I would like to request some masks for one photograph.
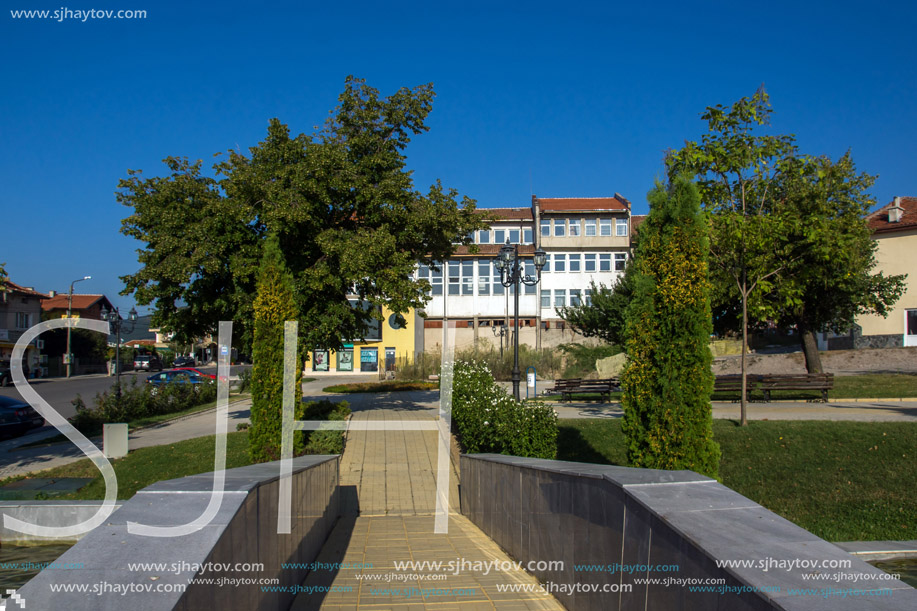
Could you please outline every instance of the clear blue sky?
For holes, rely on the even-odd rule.
[[[213,153],[252,146],[264,137],[269,118],[278,117],[297,134],[323,122],[350,73],[389,94],[399,87],[434,82],[437,97],[427,133],[416,138],[407,152],[417,187],[423,190],[437,178],[486,207],[528,205],[531,193],[547,197],[625,195],[638,213],[647,211],[645,195],[661,172],[663,151],[699,137],[705,128],[698,116],[707,105],[731,103],[764,83],[772,98],[774,132],[795,134],[802,152],[837,157],[850,149],[859,170],[880,175],[872,193],[881,205],[896,195],[916,195],[917,87],[917,8],[911,2],[654,2],[643,8],[632,2],[342,2],[184,3],[143,0],[85,1],[6,0],[0,22],[3,57],[0,104],[0,257],[14,281],[41,290],[66,291],[71,280],[90,273],[94,279],[77,285],[82,292],[103,292],[127,310],[133,302],[116,294],[123,288],[118,277],[137,270],[136,242],[119,234],[120,220],[130,212],[113,198],[117,183],[131,167],[151,176],[165,173],[161,160],[169,154],[211,161]],[[10,9],[61,9],[146,9],[147,19],[67,21],[12,19]]]

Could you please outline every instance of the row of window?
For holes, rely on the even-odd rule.
[[[533,244],[533,230],[530,228],[521,228],[519,229],[505,229],[481,230],[477,232],[477,240],[474,240],[474,233],[468,237],[479,244],[503,244],[507,243],[514,244]],[[491,243],[491,236],[493,240]]]
[[[582,235],[589,237],[599,236],[608,237],[613,236],[624,237],[628,236],[628,220],[624,218],[612,218],[587,219],[583,221],[579,219],[567,219],[555,218],[552,223],[552,219],[541,219],[541,237],[578,237]]]
[[[476,295],[483,296],[513,294],[513,287],[506,288],[502,285],[500,272],[494,264],[494,259],[467,259],[458,261],[449,261],[439,270],[434,270],[425,265],[419,265],[416,277],[429,281],[431,288],[430,294],[437,296],[443,295],[444,285],[448,295]],[[549,256],[543,272],[554,273],[600,272],[623,271],[626,261],[626,253],[611,253],[563,254],[555,253]],[[527,258],[524,262],[524,274],[533,279],[536,273],[533,261]],[[522,294],[531,295],[536,294],[536,287],[523,284]]]
[[[541,295],[541,309],[547,309],[553,307],[560,307],[569,306],[573,307],[578,306],[585,302],[586,305],[591,305],[591,289],[553,289],[555,290],[544,289]]]

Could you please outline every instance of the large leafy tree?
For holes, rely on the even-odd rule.
[[[881,273],[873,274],[877,244],[872,239],[865,217],[875,202],[867,192],[876,178],[864,173],[858,174],[849,152],[835,162],[826,157],[793,157],[782,162],[780,203],[784,220],[777,238],[782,244],[777,250],[786,254],[784,263],[775,275],[768,292],[756,293],[752,310],[783,325],[795,327],[801,342],[807,369],[810,373],[823,371],[814,333],[829,330],[843,332],[850,328],[859,314],[877,314],[885,316],[904,291],[904,276],[886,276]]]
[[[785,265],[786,253],[779,250],[787,245],[776,238],[784,232],[782,225],[786,219],[779,206],[780,162],[792,156],[795,151],[792,136],[761,134],[763,127],[768,124],[771,111],[766,92],[761,88],[752,97],[741,99],[728,108],[719,105],[708,107],[702,115],[708,126],[708,133],[703,135],[700,142],[686,142],[683,148],[670,152],[667,158],[667,168],[671,176],[682,174],[695,176],[705,210],[710,216],[710,271],[714,287],[713,298],[718,310],[721,304],[737,299],[740,303],[742,345],[741,358],[741,423],[746,425],[746,358],[749,317],[748,305],[752,294],[769,292],[774,277]]]
[[[266,139],[245,153],[230,150],[214,167],[213,175],[205,175],[201,163],[174,157],[165,159],[170,175],[145,179],[139,171],[128,170],[129,177],[119,182],[118,200],[134,210],[123,222],[122,232],[145,243],[139,254],[140,270],[125,277],[125,294],[133,294],[140,305],[154,304],[153,324],[175,332],[179,342],[213,331],[218,320],[235,320],[244,346],[250,344],[253,297],[263,241],[269,233],[275,233],[291,273],[301,318],[300,331],[306,347],[339,347],[344,338],[362,338],[369,318],[379,316],[377,307],[352,308],[346,297],[355,293],[374,306],[386,305],[398,314],[425,304],[426,282],[412,279],[415,263],[442,261],[452,253],[455,242],[483,224],[471,201],[437,182],[424,193],[415,190],[404,152],[412,136],[424,132],[434,96],[432,85],[403,88],[387,98],[354,77],[348,77],[337,107],[321,130],[292,137],[286,125],[271,119]]]
[[[713,477],[717,477],[720,451],[713,438],[710,396],[713,386],[709,340],[712,326],[707,269],[707,223],[700,209],[700,199],[695,185],[688,178],[676,177],[668,189],[658,186],[650,194],[650,214],[641,226],[641,237],[635,260],[634,297],[627,311],[626,341],[627,361],[622,377],[624,417],[622,427],[626,437],[629,463],[637,467],[665,469],[690,469]]]

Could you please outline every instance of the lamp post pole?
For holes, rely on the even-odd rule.
[[[72,301],[74,284],[78,282],[91,279],[91,276],[87,275],[80,279],[75,280],[71,282],[68,297],[68,307],[67,314],[68,322],[66,340],[66,378],[71,378],[71,363],[72,359],[71,350],[71,334],[70,319],[72,315]]]
[[[120,407],[121,399],[121,386],[120,382],[121,368],[120,355],[121,333],[123,321],[117,307],[110,311],[102,305],[101,313],[102,319],[108,321],[111,329],[116,336],[116,357],[115,361],[116,377],[115,391],[116,395],[116,404]],[[129,312],[130,327],[127,331],[132,333],[138,316],[134,307]]]
[[[519,367],[519,293],[520,283],[529,286],[534,286],[539,282],[541,271],[546,261],[546,252],[539,248],[535,251],[533,259],[536,275],[531,276],[524,273],[524,266],[519,256],[518,245],[511,245],[507,242],[501,249],[495,264],[501,275],[501,284],[506,288],[512,287],[514,294],[514,364],[512,372],[513,395],[516,400],[520,401],[520,387],[521,373]]]

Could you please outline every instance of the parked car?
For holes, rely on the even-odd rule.
[[[205,384],[213,383],[212,379],[204,374],[191,370],[168,370],[149,376],[146,382],[152,386],[151,393],[156,394],[159,387],[168,384],[187,384],[193,387]]]
[[[0,387],[5,387],[13,384],[11,368],[11,365],[9,361],[0,361]],[[23,367],[23,372],[26,379],[29,379],[32,374],[28,365],[24,362]]]
[[[217,375],[207,373],[193,367],[179,367],[177,366],[173,368],[176,371],[189,371],[194,372],[200,375],[210,379],[215,380]]]
[[[45,424],[44,418],[26,402],[16,398],[0,396],[0,436],[12,436],[19,435],[31,429],[40,427]]]
[[[134,371],[142,370],[147,371],[162,371],[163,367],[162,362],[159,356],[155,354],[142,354],[134,357],[133,367]]]
[[[174,361],[173,364],[175,368],[192,368],[196,367],[197,363],[193,356],[185,356],[177,356]]]

